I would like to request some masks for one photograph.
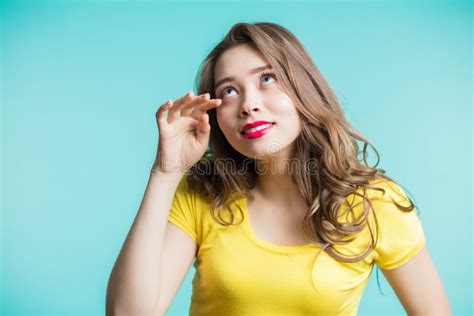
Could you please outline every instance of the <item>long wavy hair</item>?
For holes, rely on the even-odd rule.
[[[385,174],[385,169],[376,168],[380,160],[377,150],[364,136],[352,127],[346,119],[342,108],[335,95],[301,43],[292,33],[283,27],[274,23],[262,22],[253,24],[245,23],[236,23],[225,36],[211,51],[200,66],[196,80],[198,94],[208,93],[215,99],[214,71],[217,60],[225,51],[241,44],[248,44],[259,51],[266,58],[289,97],[293,100],[301,119],[302,129],[296,141],[292,158],[298,160],[297,169],[291,175],[308,206],[303,225],[303,233],[306,238],[320,245],[325,252],[335,259],[344,262],[355,262],[363,259],[376,247],[377,241],[370,226],[371,244],[364,253],[352,258],[342,256],[334,249],[334,245],[348,243],[359,232],[369,225],[368,216],[369,210],[373,213],[378,232],[377,219],[366,193],[368,189],[386,191],[369,184],[370,180],[378,178],[394,181]],[[235,222],[234,210],[228,207],[235,200],[246,196],[255,185],[258,174],[255,169],[256,163],[249,163],[249,158],[242,155],[231,146],[218,126],[215,107],[208,111],[211,128],[209,147],[204,156],[191,168],[186,181],[190,188],[194,189],[210,201],[212,217],[222,225],[240,224]],[[340,223],[338,219],[342,204],[346,203],[350,195],[361,197],[363,206],[362,223],[355,216],[352,222]],[[372,167],[367,162],[367,146],[372,147],[377,156],[377,163]],[[391,199],[402,211],[411,211],[416,207],[409,197],[409,206],[404,206]],[[311,172],[307,172],[311,161],[318,161]],[[360,153],[357,141],[363,143],[363,149]],[[238,167],[239,173],[229,169]],[[350,210],[358,205],[350,205]],[[230,217],[223,216],[225,211]],[[363,154],[359,161],[359,153]]]

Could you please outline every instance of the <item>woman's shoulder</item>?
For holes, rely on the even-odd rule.
[[[210,214],[210,202],[205,198],[194,188],[189,184],[188,179],[189,175],[185,174],[180,181],[176,189],[172,202],[171,209],[169,215],[169,221],[182,229],[186,232],[200,245],[203,241],[208,236],[211,231],[212,221]]]
[[[190,205],[192,205],[195,211],[198,209],[207,208],[210,204],[209,198],[208,198],[200,192],[199,188],[196,187],[190,179],[191,175],[189,174],[184,174],[179,183],[177,187],[175,192],[175,196],[189,201]]]
[[[342,206],[339,221],[343,224],[354,224],[363,221],[367,223],[352,242],[343,247],[348,247],[352,251],[363,252],[371,242],[374,237],[377,241],[376,249],[367,260],[375,259],[376,263],[382,268],[394,267],[408,257],[407,252],[414,253],[421,248],[424,242],[424,234],[422,224],[415,207],[400,185],[392,180],[383,178],[371,179],[367,188],[358,188],[356,193]]]
[[[385,202],[409,203],[409,199],[402,186],[393,180],[386,178],[376,177],[378,178],[373,178],[368,181],[368,185],[364,186],[359,186],[355,193],[351,194],[349,197],[357,199],[362,200],[364,196],[372,202],[378,201]]]
[[[367,211],[366,216],[373,220],[374,212],[379,220],[383,217],[390,218],[392,214],[402,212],[402,210],[409,211],[413,209],[413,203],[399,184],[390,179],[377,177],[370,180],[369,181],[368,185],[359,187],[355,190],[355,192],[349,195],[341,206],[339,216],[340,220],[344,220],[348,212],[351,213],[352,217],[358,218],[365,215],[362,214]]]

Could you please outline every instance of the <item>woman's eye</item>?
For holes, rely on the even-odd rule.
[[[228,86],[224,88],[223,89],[220,96],[221,100],[223,98],[228,95],[225,94],[225,92],[229,90],[235,90],[232,86]],[[273,78],[271,79],[276,80],[276,78],[274,74],[268,73],[263,73],[260,75],[260,79],[270,77],[268,78]],[[267,82],[268,84],[268,81]]]
[[[222,98],[226,96],[225,93],[227,90],[233,90],[233,88],[229,86],[230,87],[226,87],[222,90],[221,97]]]
[[[275,80],[274,76],[271,74],[264,74],[266,75],[262,75],[261,78],[267,78],[265,77],[271,78]]]

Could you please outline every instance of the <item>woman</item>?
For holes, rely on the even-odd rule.
[[[273,23],[237,23],[208,55],[199,72],[197,97],[191,92],[174,102],[168,100],[157,112],[159,139],[157,156],[139,212],[112,272],[107,295],[107,311],[111,313],[163,315],[171,303],[193,261],[195,269],[190,315],[355,315],[374,265],[380,267],[409,315],[451,314],[443,287],[426,248],[423,229],[412,202],[398,185],[386,175],[384,170],[368,166],[366,159],[368,140],[350,126],[336,97],[299,41],[285,28]],[[363,142],[363,165],[358,158],[359,151],[357,140]]]

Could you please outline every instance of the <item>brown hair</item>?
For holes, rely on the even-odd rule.
[[[303,233],[308,239],[321,245],[323,250],[336,260],[347,262],[354,262],[364,259],[375,247],[377,242],[370,227],[371,244],[367,251],[353,258],[348,258],[341,256],[335,252],[332,245],[346,243],[341,240],[355,235],[368,225],[368,212],[373,209],[366,195],[366,189],[385,191],[384,189],[371,186],[368,181],[378,178],[393,181],[385,175],[385,170],[377,168],[380,158],[378,152],[372,144],[349,124],[335,95],[299,40],[285,28],[273,23],[262,22],[253,24],[245,23],[236,23],[205,59],[200,67],[196,81],[198,94],[209,93],[214,99],[214,71],[217,59],[227,50],[241,44],[249,44],[263,54],[271,65],[286,92],[293,101],[300,115],[302,126],[292,158],[299,161],[300,172],[291,173],[293,180],[297,185],[308,206],[303,226]],[[232,202],[248,193],[254,187],[257,174],[252,165],[242,173],[231,172],[227,164],[218,164],[219,160],[233,161],[233,166],[239,168],[248,158],[243,156],[230,145],[217,124],[216,109],[208,110],[211,131],[209,149],[199,162],[192,166],[186,183],[208,199],[212,204],[211,213],[216,221],[223,225],[234,225],[234,211],[228,207]],[[337,221],[342,203],[347,203],[350,195],[362,197],[364,219],[363,223],[355,223],[359,218],[355,217],[353,222],[343,224]],[[367,161],[367,148],[370,144],[377,156],[377,162],[372,168]],[[410,206],[402,206],[392,199],[399,209],[409,212],[416,207],[409,197]],[[307,173],[308,162],[312,159],[318,162],[313,173]],[[358,159],[359,147],[357,141],[364,143],[362,152],[365,165]],[[225,210],[229,212],[231,220],[227,221],[222,214]],[[202,173],[210,168],[216,172]],[[356,205],[349,205],[350,212]]]

